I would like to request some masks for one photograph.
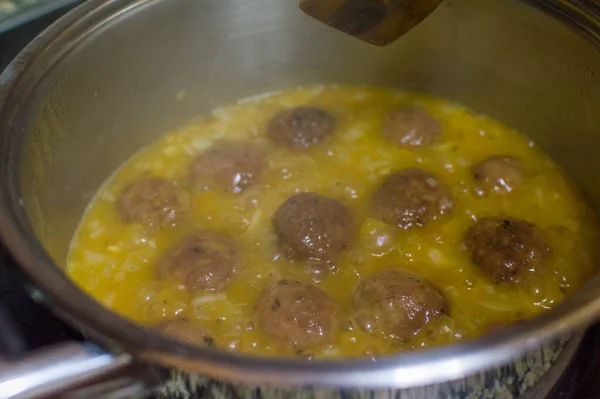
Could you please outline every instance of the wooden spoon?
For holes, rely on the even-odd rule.
[[[389,44],[414,27],[434,11],[443,0],[300,0],[299,5],[300,9],[310,16],[334,28],[372,44],[381,46]]]

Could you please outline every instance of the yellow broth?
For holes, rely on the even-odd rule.
[[[502,124],[457,105],[429,97],[376,88],[320,86],[292,90],[246,100],[232,106],[215,110],[210,116],[166,135],[137,154],[110,178],[89,207],[72,242],[67,271],[75,282],[104,305],[143,325],[149,326],[181,316],[212,331],[217,347],[260,355],[281,355],[286,353],[253,325],[253,306],[264,287],[283,278],[315,284],[337,301],[344,313],[345,327],[334,344],[314,351],[317,357],[373,356],[448,343],[485,334],[490,326],[531,317],[555,306],[594,274],[598,236],[595,216],[558,167],[529,140]],[[430,323],[411,339],[401,342],[388,340],[382,334],[362,332],[352,320],[351,296],[360,278],[391,266],[402,267],[424,277],[442,290],[449,302],[450,314]],[[278,252],[270,218],[279,206],[294,193],[312,191],[337,199],[349,206],[359,226],[354,243],[338,262],[336,272],[323,277],[304,265],[287,259]],[[478,218],[497,215],[528,220],[543,229],[552,252],[546,268],[517,285],[493,283],[474,266],[462,243],[465,232]],[[190,292],[175,283],[157,280],[155,262],[174,242],[198,228],[213,229],[233,234],[243,246],[243,265],[223,292]],[[403,231],[369,217],[368,205],[371,194],[389,173],[409,167],[419,167],[432,173],[448,186],[456,204],[453,212],[424,227]],[[256,184],[237,195],[216,191],[192,190],[188,176],[191,160],[222,138],[254,141],[267,147],[268,167]],[[126,186],[144,176],[171,179],[192,194],[193,215],[189,221],[172,228],[154,229],[138,224],[123,223],[114,204]],[[322,106],[338,119],[333,139],[299,154],[271,144],[265,135],[266,124],[279,110],[302,105]],[[386,114],[397,106],[415,103],[437,118],[444,128],[436,144],[420,148],[397,148],[381,137],[381,123]],[[470,166],[492,155],[507,155],[521,160],[526,178],[521,188],[507,194],[491,193],[486,197],[476,195]]]

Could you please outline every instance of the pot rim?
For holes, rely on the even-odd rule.
[[[446,346],[379,358],[375,361],[363,358],[357,359],[323,360],[309,362],[291,359],[254,357],[206,348],[189,346],[136,325],[101,305],[76,286],[58,267],[46,252],[33,231],[18,193],[18,136],[25,133],[14,131],[12,122],[31,90],[38,82],[41,73],[45,72],[77,43],[109,22],[135,9],[162,0],[88,0],[53,24],[24,49],[0,76],[0,164],[4,166],[0,172],[0,236],[12,255],[40,291],[38,297],[58,315],[81,329],[92,338],[136,354],[143,360],[176,367],[222,379],[258,384],[385,388],[407,388],[456,380],[493,367],[508,363],[552,340],[567,334],[576,328],[584,328],[600,316],[600,284],[596,280],[551,310],[536,318],[483,337]],[[530,4],[557,16],[596,43],[600,43],[600,7],[579,0],[571,0],[570,4],[560,0],[528,0]]]

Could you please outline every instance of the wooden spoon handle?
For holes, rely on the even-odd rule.
[[[443,0],[300,0],[299,5],[300,9],[312,17],[330,26],[343,32],[375,45],[385,45],[394,41],[419,23],[436,9]]]

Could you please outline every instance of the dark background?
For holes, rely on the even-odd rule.
[[[0,243],[0,353],[18,356],[27,351],[55,343],[80,338],[78,334],[56,318],[44,308],[30,299],[24,288],[24,277]],[[590,330],[573,364],[556,387],[551,399],[600,399],[600,325]],[[54,21],[73,7],[68,6],[0,34],[0,70],[4,69],[22,48]]]

